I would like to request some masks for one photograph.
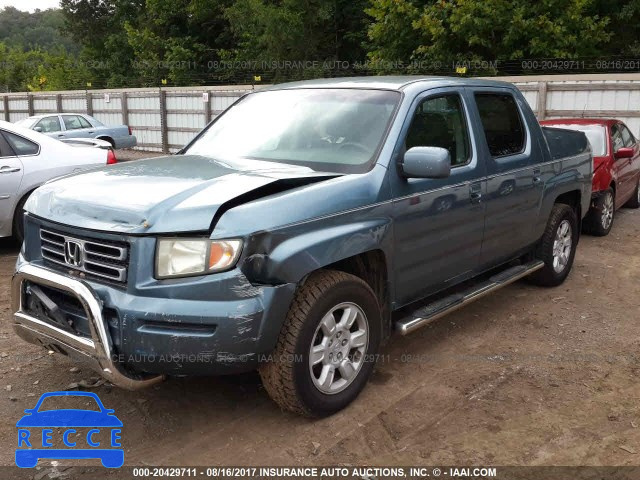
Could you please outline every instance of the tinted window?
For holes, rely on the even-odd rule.
[[[9,132],[3,131],[3,134],[7,141],[11,146],[14,151],[17,155],[33,155],[38,154],[39,150],[39,145],[23,137],[14,134]]]
[[[623,147],[624,147],[624,141],[622,135],[621,128],[620,130],[619,125],[613,125],[611,128],[612,143],[613,149],[614,152]]]
[[[80,116],[65,115],[63,118],[66,130],[73,130],[77,129],[90,128],[91,126],[87,120]]]
[[[448,150],[451,158],[452,166],[459,166],[468,163],[470,157],[469,152],[469,139],[462,102],[459,95],[448,95],[424,100],[417,108],[407,135],[406,144],[407,149],[418,146],[427,146],[444,148]]]
[[[42,119],[34,125],[34,129],[39,128],[42,133],[46,133],[57,132],[61,130],[60,122],[57,116],[53,116],[49,117],[46,117]]]
[[[636,141],[634,137],[630,131],[624,124],[619,125],[622,136],[623,142],[625,147],[632,147],[635,145]]]
[[[525,146],[525,131],[518,107],[513,96],[509,94],[487,94],[475,94],[476,101],[489,149],[492,156],[497,157],[512,155],[522,152]]]

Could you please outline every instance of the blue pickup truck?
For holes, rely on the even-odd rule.
[[[25,208],[25,239],[12,285],[14,327],[21,338],[85,362],[114,384],[131,389],[146,387],[170,375],[232,374],[258,369],[268,393],[282,408],[310,416],[330,415],[351,403],[365,386],[379,355],[380,345],[395,331],[403,335],[525,276],[540,286],[561,285],[572,268],[582,220],[589,207],[593,166],[589,142],[581,132],[541,127],[520,92],[511,84],[486,80],[403,77],[374,77],[322,80],[279,85],[244,96],[210,124],[177,155],[120,164],[47,183],[32,194]]]

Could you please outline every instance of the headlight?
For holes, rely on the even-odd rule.
[[[219,272],[232,268],[236,263],[242,248],[242,241],[237,239],[213,241],[206,239],[159,239],[156,256],[156,277],[160,279],[165,278],[191,276]]]

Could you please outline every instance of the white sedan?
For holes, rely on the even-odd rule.
[[[30,194],[38,187],[49,180],[68,174],[117,162],[114,151],[92,147],[66,144],[42,134],[4,121],[0,121],[0,237],[7,237],[13,235],[21,242],[23,238],[23,206]]]

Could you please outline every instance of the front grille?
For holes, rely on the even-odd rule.
[[[120,242],[114,242],[102,240],[96,240],[72,236],[48,230],[40,229],[41,253],[44,260],[65,268],[82,272],[88,276],[100,280],[105,280],[122,284],[126,283],[129,253],[128,243]]]

